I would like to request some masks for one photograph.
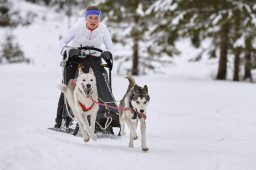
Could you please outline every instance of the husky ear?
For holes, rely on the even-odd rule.
[[[137,85],[135,84],[134,88],[135,92],[139,92],[139,89]]]
[[[151,96],[147,95],[147,100],[150,101],[150,97]]]
[[[84,73],[81,67],[79,67],[79,75],[83,73]]]
[[[143,92],[147,93],[148,92],[148,88],[147,85],[144,85],[143,90]]]
[[[89,73],[92,74],[94,74],[93,70],[90,66],[89,71]]]

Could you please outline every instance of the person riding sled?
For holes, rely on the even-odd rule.
[[[100,22],[102,15],[101,10],[96,6],[90,6],[86,8],[85,18],[81,18],[76,22],[62,39],[60,42],[61,52],[63,56],[64,60],[68,58],[63,71],[63,83],[68,84],[70,79],[75,79],[77,73],[78,67],[82,68],[84,72],[88,72],[89,68],[92,68],[96,77],[97,87],[99,98],[103,101],[109,102],[110,101],[115,101],[111,91],[111,87],[109,87],[109,78],[106,71],[102,65],[102,59],[104,59],[109,69],[109,72],[111,72],[113,63],[112,58],[113,45],[110,34],[106,26]],[[105,131],[108,130],[109,132],[113,133],[112,127],[120,127],[119,123],[119,119],[116,111],[111,108],[100,106],[96,119],[98,123],[96,127],[96,131],[101,131],[105,125]],[[66,127],[68,127],[72,121],[65,106],[65,100],[64,95],[62,92],[59,99],[56,117],[55,122],[57,123],[53,126],[56,128],[61,128],[62,123],[64,117],[66,121]],[[97,49],[101,49],[100,48],[103,43],[106,50],[102,52],[102,53],[96,50],[91,49],[83,51],[78,49],[81,47],[92,47]],[[107,120],[106,113],[108,113],[108,117],[111,116],[111,123],[107,123]],[[111,103],[107,105],[115,107],[115,103]],[[106,124],[110,126],[107,130]],[[70,44],[70,47],[66,46]]]

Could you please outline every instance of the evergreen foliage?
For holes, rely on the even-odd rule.
[[[132,68],[128,71],[134,75],[146,73],[145,68],[155,70],[150,61],[156,60],[154,57],[169,56],[173,56],[180,53],[176,48],[176,42],[181,39],[185,38],[189,38],[194,47],[202,50],[192,61],[198,61],[204,56],[211,58],[219,58],[219,65],[216,79],[226,80],[227,76],[227,65],[229,61],[233,61],[234,66],[233,75],[233,80],[238,81],[242,79],[248,79],[253,82],[252,77],[251,70],[256,67],[256,48],[255,44],[256,40],[255,36],[256,28],[256,0],[194,0],[134,0],[126,1],[106,0],[102,1],[72,0],[25,0],[34,3],[45,5],[54,6],[63,11],[70,17],[74,14],[72,10],[76,10],[84,8],[89,5],[95,5],[101,2],[99,5],[103,12],[103,18],[107,24],[111,26],[115,32],[111,32],[114,43],[118,43],[124,46],[132,46],[131,53],[126,56],[122,56],[125,61],[129,61],[132,54]],[[6,0],[0,0],[0,26],[15,25],[12,16],[16,13],[11,10],[11,4]],[[208,47],[204,46],[206,40],[211,43]]]
[[[227,67],[227,57],[235,55],[237,60],[235,64],[239,63],[240,55],[244,55],[248,53],[255,55],[255,47],[251,44],[255,42],[256,22],[256,11],[255,0],[246,0],[242,1],[238,0],[217,0],[213,1],[209,0],[159,0],[154,3],[150,9],[152,14],[153,12],[159,20],[164,19],[166,20],[160,24],[152,31],[152,35],[162,38],[158,39],[155,39],[155,44],[164,49],[174,45],[178,38],[190,38],[193,45],[197,48],[202,47],[202,42],[205,40],[211,40],[211,45],[206,49],[202,48],[201,55],[206,54],[210,57],[214,57],[218,56],[220,58],[219,63],[218,74],[216,75],[216,79],[226,79]],[[250,43],[245,45],[249,38]],[[239,48],[240,52],[235,54]],[[235,69],[240,69],[236,65]],[[244,67],[248,67],[247,63]],[[237,73],[237,70],[233,71]]]
[[[108,25],[112,25],[112,27],[115,27],[115,30],[120,30],[113,33],[113,41],[116,43],[120,43],[125,46],[126,44],[130,44],[132,41],[132,68],[128,71],[134,75],[142,74],[144,69],[139,66],[144,66],[148,68],[148,69],[152,69],[152,65],[150,64],[145,65],[144,57],[148,56],[148,53],[145,53],[151,45],[145,43],[151,41],[152,38],[148,36],[148,31],[149,33],[150,26],[153,21],[151,16],[145,13],[148,8],[155,1],[147,0],[149,1],[143,0],[119,1],[111,0],[106,0],[105,2],[100,4],[102,10],[107,21]],[[148,46],[144,50],[140,44],[144,42],[143,47]],[[131,56],[122,56],[124,57],[131,58]]]
[[[33,12],[22,13],[24,14],[22,15],[21,15],[19,10],[18,9],[14,9],[13,6],[14,4],[10,2],[12,1],[6,0],[0,0],[0,27],[11,27],[11,28],[15,27],[19,25],[21,25],[25,26],[31,24],[34,20],[37,15]]]
[[[2,27],[9,26],[10,24],[10,16],[9,12],[10,13],[9,9],[10,7],[10,2],[9,4],[7,0],[0,0],[0,27]]]
[[[7,34],[6,39],[5,37],[5,41],[2,45],[2,47],[0,63],[10,63],[25,62],[27,63],[31,62],[25,57],[23,52],[20,47],[18,43],[15,42],[15,37],[11,34]]]
[[[25,0],[32,3],[40,4],[49,5],[52,0]]]

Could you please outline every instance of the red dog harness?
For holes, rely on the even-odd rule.
[[[86,108],[86,106],[79,101],[79,103],[83,111],[86,112],[92,109],[94,105],[94,101],[90,107]],[[89,98],[88,95],[87,98]]]

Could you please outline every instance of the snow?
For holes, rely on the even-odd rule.
[[[216,69],[216,63],[210,63],[205,61],[194,63],[188,63],[187,59],[195,53],[187,43],[181,43],[180,47],[183,52],[183,57],[175,59],[177,65],[172,65],[165,69],[165,74],[159,74],[134,77],[139,85],[148,84],[151,101],[148,107],[147,130],[147,139],[149,150],[146,154],[140,150],[140,132],[134,148],[128,148],[129,132],[126,127],[126,136],[122,137],[107,135],[98,135],[98,140],[84,143],[82,138],[53,131],[46,129],[53,126],[57,107],[58,98],[60,93],[56,87],[61,80],[61,68],[58,63],[62,60],[58,50],[59,35],[66,31],[66,21],[64,17],[52,12],[47,14],[47,20],[38,19],[36,23],[28,27],[20,27],[14,31],[27,57],[32,58],[35,64],[23,64],[0,65],[0,76],[2,80],[0,86],[1,102],[0,147],[0,170],[24,170],[33,169],[42,170],[49,169],[53,170],[86,169],[90,170],[103,169],[133,169],[137,170],[142,169],[152,170],[159,169],[192,170],[254,170],[256,165],[256,150],[255,145],[256,139],[255,92],[255,84],[244,82],[235,83],[230,81],[214,81],[212,78]],[[113,72],[113,92],[116,99],[120,100],[127,89],[128,81]],[[1,35],[5,33],[0,30]]]

